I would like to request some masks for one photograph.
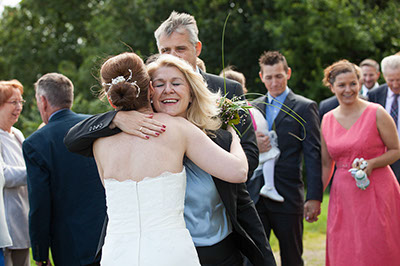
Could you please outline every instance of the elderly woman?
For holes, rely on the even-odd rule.
[[[28,216],[29,206],[28,199],[26,170],[22,152],[22,144],[24,137],[20,130],[12,127],[18,120],[24,101],[22,98],[23,88],[22,84],[16,80],[9,81],[0,81],[0,133],[2,169],[4,173],[4,197],[5,215],[9,231],[12,241],[12,245],[4,249],[5,265],[30,265],[29,250]]]
[[[4,205],[3,196],[3,192],[4,182],[5,184],[3,169],[1,165],[0,170],[0,266],[4,266],[4,259],[3,248],[12,245],[11,237],[10,237],[5,216]],[[1,147],[1,142],[0,145]]]

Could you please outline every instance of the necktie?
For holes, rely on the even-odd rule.
[[[272,99],[269,106],[268,107],[267,118],[266,116],[267,120],[267,121],[269,128],[268,130],[271,130],[272,129],[272,125],[275,117],[274,116],[274,108],[276,108],[271,105],[274,105],[274,100]]]
[[[395,94],[394,97],[394,99],[391,107],[390,114],[394,120],[396,125],[396,129],[397,128],[398,122],[398,98],[399,94]]]

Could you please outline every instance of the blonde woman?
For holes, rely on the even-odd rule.
[[[172,116],[162,113],[154,114],[154,118],[165,125],[169,129],[157,138],[145,139],[124,133],[96,140],[93,146],[93,151],[106,192],[109,221],[103,252],[102,265],[190,265],[200,265],[194,244],[186,227],[183,214],[186,185],[186,171],[182,164],[185,155],[210,174],[228,182],[240,183],[246,181],[248,165],[238,138],[232,129],[233,140],[230,146],[230,153],[225,151],[210,140],[206,133],[215,134],[208,131],[218,129],[220,122],[215,117],[218,113],[215,102],[215,95],[208,91],[201,79],[184,61],[169,55],[162,56],[148,66],[148,70],[152,78],[152,82],[142,61],[135,53],[124,53],[111,58],[102,65],[101,76],[104,91],[108,100],[113,107],[119,110],[136,110],[143,113],[150,114],[154,112],[150,101],[151,97],[154,107],[161,112],[168,111]]]

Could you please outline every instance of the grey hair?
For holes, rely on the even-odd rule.
[[[73,102],[74,94],[74,88],[73,84],[70,79],[63,75],[58,73],[49,73],[44,75],[34,84],[35,87],[35,91],[38,96],[45,96],[47,100],[52,107],[61,108],[71,108]]]
[[[400,70],[400,56],[396,55],[392,55],[384,58],[381,63],[381,68],[384,75],[388,69],[392,69]]]
[[[170,35],[175,32],[183,34],[185,33],[185,29],[189,34],[189,41],[193,44],[194,48],[199,41],[198,35],[199,31],[198,30],[196,21],[193,16],[186,13],[180,13],[173,11],[170,15],[168,19],[163,22],[157,29],[154,33],[155,38],[157,43],[157,47],[160,47],[159,41],[162,35],[170,36]]]

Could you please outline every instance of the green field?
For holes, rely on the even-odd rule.
[[[325,265],[325,247],[326,233],[327,215],[327,211],[329,199],[329,194],[324,194],[323,201],[321,207],[321,213],[317,222],[312,223],[304,222],[303,246],[304,250],[303,254],[303,258],[305,262],[305,265],[316,266]],[[279,249],[279,244],[277,239],[273,233],[271,235],[270,244],[273,251],[275,255],[278,265],[280,265]]]
[[[329,194],[324,194],[323,202],[321,206],[321,214],[317,222],[313,223],[304,222],[304,233],[303,237],[304,247],[304,253],[303,257],[306,265],[324,265],[325,257],[325,246],[326,232],[327,210],[329,199]],[[277,259],[279,265],[279,244],[274,234],[272,232],[270,241],[271,247]],[[35,263],[31,255],[31,265],[35,265]]]

